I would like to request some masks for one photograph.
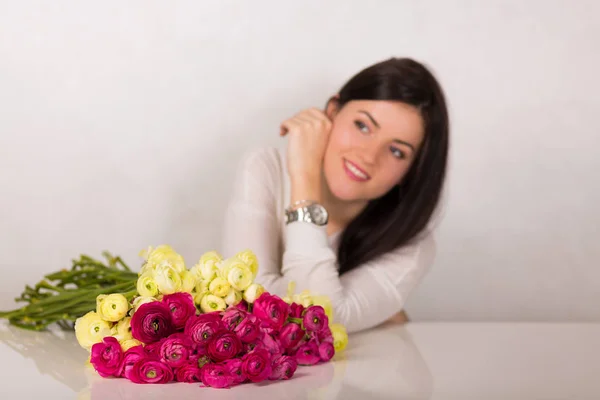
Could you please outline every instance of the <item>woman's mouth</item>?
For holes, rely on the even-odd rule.
[[[355,164],[345,159],[343,161],[344,169],[347,175],[352,179],[356,181],[363,182],[367,181],[371,178],[367,173]]]

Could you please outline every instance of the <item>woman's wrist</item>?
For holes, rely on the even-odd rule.
[[[322,192],[321,175],[305,175],[300,177],[292,177],[291,182],[291,191],[290,204],[303,201],[313,201],[319,203],[322,201]]]

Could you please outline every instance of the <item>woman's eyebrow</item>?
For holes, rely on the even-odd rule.
[[[363,110],[359,110],[359,112],[365,114],[377,128],[380,128],[379,124],[376,121],[368,112]]]

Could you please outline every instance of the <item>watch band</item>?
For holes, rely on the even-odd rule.
[[[285,220],[286,224],[298,221],[312,223],[318,226],[323,226],[327,224],[328,220],[328,214],[325,208],[321,205],[317,203],[309,201],[296,202],[297,203],[310,203],[307,205],[299,207],[290,207],[285,210]]]
[[[298,200],[291,204],[287,209],[288,210],[293,210],[299,207],[300,206],[315,204],[317,202],[310,200]]]

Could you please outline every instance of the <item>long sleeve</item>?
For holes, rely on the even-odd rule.
[[[281,168],[276,157],[277,150],[272,148],[266,148],[255,150],[247,151],[240,160],[235,176],[230,200],[227,206],[223,229],[222,252],[227,258],[242,250],[249,249],[256,254],[259,265],[256,281],[264,286],[270,293],[282,296],[286,293],[288,283],[282,276],[280,272],[282,246],[281,233],[281,226],[277,211],[280,206],[278,200],[282,189],[281,176]]]
[[[373,327],[385,321],[401,310],[408,296],[421,280],[431,264],[435,253],[435,243],[432,235],[428,234],[415,244],[398,249],[360,266],[340,277],[337,268],[337,256],[329,244],[325,228],[302,222],[295,222],[283,227],[279,215],[281,207],[281,192],[285,186],[282,181],[282,162],[275,157],[275,153],[264,150],[248,153],[241,162],[236,178],[232,199],[227,210],[223,247],[231,254],[248,247],[255,252],[259,261],[259,273],[256,280],[270,292],[280,295],[285,293],[289,281],[296,281],[297,292],[306,289],[329,297],[333,305],[335,321],[344,324],[350,333]]]
[[[395,250],[340,276],[337,269],[336,254],[328,245],[325,230],[308,223],[297,222],[287,226],[286,250],[284,254],[282,272],[287,279],[296,281],[299,290],[306,288],[317,293],[328,296],[332,302],[335,320],[345,325],[349,332],[355,332],[375,326],[387,320],[401,310],[410,293],[422,279],[432,262],[435,252],[435,243],[432,235],[428,234],[418,243]]]

